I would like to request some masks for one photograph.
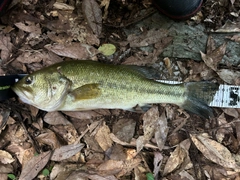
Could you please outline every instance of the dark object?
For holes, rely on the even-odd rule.
[[[196,13],[201,7],[203,0],[153,0],[153,4],[158,8],[158,10],[167,16],[173,19],[186,19],[190,17]]]
[[[8,99],[16,96],[14,92],[11,89],[11,85],[12,85],[19,80],[25,76],[27,75],[25,74],[20,74],[16,75],[12,75],[0,76],[0,101]]]
[[[11,2],[13,0],[0,0],[0,16],[2,16],[6,11],[8,6]]]

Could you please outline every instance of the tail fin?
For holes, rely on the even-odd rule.
[[[184,103],[181,107],[198,115],[204,118],[209,118],[214,116],[213,113],[212,108],[211,108],[207,105],[212,101],[214,96],[216,92],[219,88],[219,84],[213,83],[207,81],[203,81],[201,82],[190,82],[185,84],[185,86],[187,89],[187,98]]]

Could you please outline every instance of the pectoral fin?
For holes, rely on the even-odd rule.
[[[96,84],[87,84],[77,88],[73,90],[70,94],[74,99],[75,101],[80,100],[92,99],[96,98],[101,95],[101,89],[100,89],[98,84],[94,83]]]

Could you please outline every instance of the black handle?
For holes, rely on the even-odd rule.
[[[0,101],[8,99],[16,96],[14,92],[11,90],[11,86],[15,83],[21,79],[25,76],[27,75],[25,74],[19,74],[15,75],[12,75],[0,76]]]

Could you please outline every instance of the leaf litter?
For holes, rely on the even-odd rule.
[[[13,99],[0,104],[2,123],[0,145],[0,177],[7,180],[8,174],[13,174],[19,179],[44,179],[48,178],[57,180],[68,179],[144,179],[148,178],[163,179],[200,179],[204,177],[210,179],[239,179],[239,150],[240,136],[239,109],[228,109],[214,108],[216,118],[211,120],[205,120],[181,110],[177,106],[164,104],[150,108],[147,112],[131,112],[120,110],[99,110],[79,112],[43,112]],[[133,1],[87,0],[81,1],[55,1],[51,2],[38,0],[36,1],[18,1],[12,4],[12,8],[1,18],[0,47],[1,65],[0,70],[1,74],[30,73],[41,68],[69,58],[80,60],[98,60],[115,64],[143,65],[152,67],[160,72],[159,78],[171,80],[188,81],[211,80],[234,85],[240,85],[239,67],[221,63],[223,58],[227,54],[228,40],[239,44],[239,34],[226,34],[224,42],[217,44],[211,35],[206,45],[206,52],[201,52],[203,62],[198,62],[188,59],[175,59],[175,57],[162,57],[162,53],[172,42],[174,38],[167,28],[143,27],[139,26],[138,32],[133,32],[127,35],[122,32],[124,27],[130,28],[153,13],[151,3],[145,0],[137,2]],[[225,0],[218,2],[207,0],[201,11],[205,15],[185,22],[190,25],[196,23],[205,24],[210,32],[239,33],[239,2]],[[100,51],[107,56],[101,55],[98,50],[100,45],[112,45]],[[45,167],[51,173],[45,178],[42,172]],[[195,167],[200,164],[199,169]]]

